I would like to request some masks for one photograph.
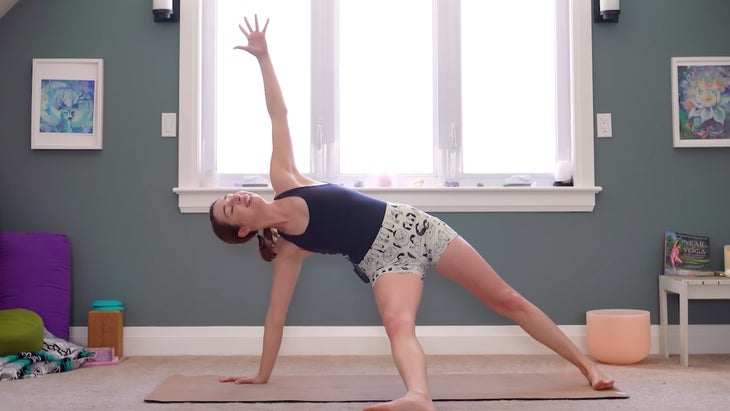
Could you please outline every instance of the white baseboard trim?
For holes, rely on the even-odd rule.
[[[124,354],[130,356],[175,355],[260,355],[264,327],[124,327]],[[547,354],[552,352],[535,341],[517,326],[419,326],[416,331],[426,355],[524,355]],[[378,326],[348,327],[292,326],[286,327],[280,355],[390,355],[389,344],[383,328]],[[689,325],[689,354],[730,354],[730,325]],[[585,325],[565,325],[559,327],[583,352],[587,352]],[[69,340],[84,347],[87,342],[87,327],[71,327]],[[669,353],[679,354],[679,325],[669,325]],[[651,325],[651,354],[659,354],[659,325]]]

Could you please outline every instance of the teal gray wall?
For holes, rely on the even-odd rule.
[[[128,306],[125,321],[127,326],[261,326],[266,308],[270,269],[256,254],[255,246],[224,246],[211,233],[206,214],[180,214],[172,189],[177,183],[177,139],[160,138],[160,113],[178,111],[178,24],[153,24],[150,0],[22,0],[0,20],[0,231],[56,231],[69,235],[73,246],[73,326],[84,326],[92,299],[118,298]],[[605,308],[638,308],[651,310],[653,324],[658,322],[657,275],[662,271],[662,233],[668,229],[711,236],[714,269],[722,268],[722,244],[730,244],[730,148],[672,149],[670,69],[671,56],[730,56],[730,2],[723,0],[646,0],[623,2],[619,24],[593,24],[594,111],[613,113],[613,138],[595,140],[596,183],[603,187],[593,213],[437,213],[476,247],[504,278],[561,324],[585,324],[585,310]],[[33,58],[104,58],[104,129],[102,151],[30,150],[31,67]],[[289,325],[374,325],[380,323],[369,286],[362,284],[343,258],[316,256],[306,262],[291,306]],[[510,324],[454,285],[432,273],[428,278],[418,323],[426,325]],[[730,308],[725,301],[693,301],[690,319],[694,323],[729,323]]]

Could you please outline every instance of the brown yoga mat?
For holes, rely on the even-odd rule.
[[[273,377],[267,384],[245,385],[218,382],[218,377],[209,375],[195,376],[173,375],[164,380],[156,389],[145,398],[145,402],[159,402],[163,403],[188,402],[220,403],[225,402],[373,402],[388,401],[402,396],[404,392],[403,384],[397,375],[375,375],[281,376]],[[438,401],[519,399],[524,400],[559,399],[605,399],[628,398],[627,394],[616,389],[598,391],[591,389],[580,374],[452,374],[430,375],[433,399]]]

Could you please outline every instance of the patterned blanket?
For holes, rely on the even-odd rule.
[[[92,355],[85,348],[56,337],[46,329],[44,335],[43,350],[35,352],[26,352],[5,356],[0,356],[0,381],[13,380],[39,376],[52,373],[66,372],[80,367]]]

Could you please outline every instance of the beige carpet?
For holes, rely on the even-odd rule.
[[[207,375],[200,376],[174,375],[167,378],[150,394],[145,398],[145,402],[200,402],[213,403],[236,402],[352,402],[388,401],[403,395],[403,384],[397,375],[324,375],[281,376],[271,379],[268,384],[240,385],[219,382],[217,376]],[[582,376],[575,372],[570,374],[558,373],[506,374],[437,374],[429,377],[434,400],[449,401],[519,399],[525,400],[552,399],[602,399],[629,398],[626,394],[617,389],[598,391],[589,388]]]
[[[159,384],[172,375],[244,375],[258,369],[260,357],[256,356],[134,356],[118,365],[82,368],[69,372],[16,381],[0,381],[0,410],[7,411],[314,411],[359,411],[376,402],[328,403],[289,402],[285,403],[153,403],[143,401]],[[641,363],[628,366],[602,365],[601,369],[629,394],[631,398],[616,400],[552,400],[438,401],[435,408],[439,411],[658,411],[727,411],[730,398],[730,355],[691,354],[689,367],[682,366],[676,353],[668,359],[653,354]],[[452,356],[430,355],[428,361],[430,375],[459,374],[533,374],[540,375],[556,373],[581,375],[573,366],[556,355],[512,355]],[[397,375],[392,356],[279,356],[273,377],[296,376]]]

